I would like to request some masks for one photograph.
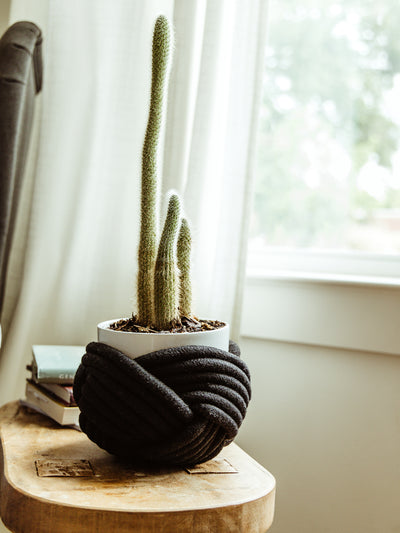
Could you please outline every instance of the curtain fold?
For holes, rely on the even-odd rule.
[[[160,155],[161,193],[173,187],[183,194],[186,214],[192,222],[195,243],[194,268],[195,311],[199,316],[234,321],[243,269],[243,247],[247,214],[254,126],[254,107],[260,60],[259,48],[265,28],[265,0],[254,0],[250,2],[211,0],[206,1],[166,0],[134,1],[54,0],[49,2],[44,40],[44,82],[39,122],[40,129],[27,217],[24,260],[20,266],[21,280],[17,298],[8,298],[9,309],[0,362],[0,403],[23,395],[26,362],[30,361],[32,344],[85,344],[96,338],[96,324],[103,320],[130,315],[135,307],[136,251],[138,241],[140,189],[140,158],[147,118],[151,72],[151,38],[155,19],[161,12],[173,20],[175,28],[175,52],[171,75],[163,151]]]

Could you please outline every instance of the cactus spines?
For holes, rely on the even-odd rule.
[[[169,200],[168,210],[164,226],[159,245],[154,274],[154,293],[155,315],[155,327],[160,330],[168,330],[171,326],[179,324],[180,320],[178,308],[178,278],[176,260],[176,244],[180,218],[180,199],[176,194],[172,194]]]
[[[145,325],[153,324],[153,278],[156,253],[157,226],[156,221],[157,193],[157,168],[158,146],[163,113],[170,58],[170,29],[168,19],[164,16],[159,16],[156,21],[153,34],[152,57],[152,75],[150,109],[142,154],[141,216],[141,221],[138,256],[138,269],[137,300],[138,308],[137,319],[138,323]]]
[[[179,291],[179,310],[181,316],[191,317],[192,313],[192,291],[190,274],[191,254],[191,234],[189,224],[186,218],[182,218],[177,243],[177,262],[179,273],[180,286]]]

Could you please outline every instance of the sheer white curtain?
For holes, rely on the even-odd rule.
[[[4,334],[0,368],[0,403],[21,396],[24,385],[24,366],[30,360],[31,344],[85,344],[96,337],[96,324],[105,319],[130,315],[134,307],[140,178],[140,157],[148,109],[151,67],[151,38],[155,18],[162,12],[173,20],[175,31],[175,51],[171,77],[163,151],[160,155],[160,171],[163,176],[162,190],[178,189],[184,197],[186,214],[192,221],[195,242],[194,271],[195,310],[199,316],[229,320],[233,325],[233,335],[237,335],[240,315],[241,282],[244,268],[244,248],[251,180],[251,163],[254,146],[254,118],[265,28],[266,0],[210,0],[206,1],[168,0],[84,0],[40,0],[40,24],[44,26],[45,52],[44,61],[45,75],[40,114],[37,152],[31,156],[31,191],[21,216],[25,221],[24,254],[15,246],[12,259],[15,268],[20,264],[19,284],[11,283],[6,299],[7,328]],[[27,17],[35,22],[34,8],[20,0],[14,0],[13,21]]]

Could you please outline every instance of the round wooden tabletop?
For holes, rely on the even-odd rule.
[[[62,427],[41,414],[32,412],[14,401],[0,408],[1,464],[0,514],[4,524],[16,533],[37,531],[43,533],[87,533],[108,531],[129,532],[230,532],[256,533],[267,531],[273,521],[275,490],[275,480],[271,474],[234,444],[229,445],[216,458],[193,469],[173,469],[150,472],[139,472],[129,465],[122,463],[90,441],[85,434],[73,429]]]

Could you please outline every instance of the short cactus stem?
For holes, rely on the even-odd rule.
[[[191,317],[192,313],[192,291],[190,274],[191,275],[190,269],[191,265],[191,244],[192,244],[190,228],[186,218],[182,218],[177,244],[177,262],[179,273],[179,282],[180,286],[179,293],[179,311],[181,316]]]
[[[166,330],[179,324],[180,318],[178,308],[178,277],[176,261],[176,244],[180,218],[180,201],[178,195],[174,194],[170,197],[165,223],[159,245],[154,274],[154,295],[155,317],[155,328],[159,330]]]
[[[152,324],[154,312],[153,305],[153,279],[156,254],[157,226],[156,222],[157,200],[157,168],[158,148],[163,112],[170,58],[170,29],[168,20],[163,15],[156,19],[153,36],[152,57],[152,76],[150,109],[142,155],[141,221],[138,256],[137,303],[138,307],[137,318],[138,323],[146,326]]]

